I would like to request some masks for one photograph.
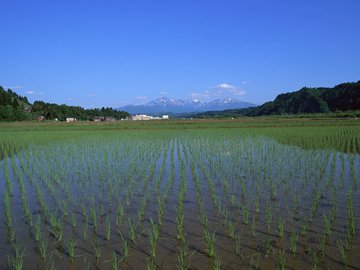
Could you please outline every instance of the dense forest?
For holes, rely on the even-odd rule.
[[[113,117],[118,120],[131,116],[127,112],[115,110],[111,108],[91,109],[87,109],[77,106],[57,105],[59,104],[48,103],[41,101],[35,101],[32,105],[27,98],[19,95],[10,89],[6,90],[0,86],[0,121],[14,121],[31,120],[36,118],[42,116],[46,119],[51,120],[58,119],[59,121],[63,121],[68,117],[73,117],[79,120],[88,120],[92,121],[96,117]]]
[[[305,87],[295,92],[287,93],[278,95],[274,101],[268,102],[258,107],[256,107],[247,115],[251,116],[268,115],[291,114],[320,113],[324,113],[340,111],[356,110],[360,110],[360,81],[353,83],[346,83],[340,84],[332,88],[307,88]]]
[[[278,95],[273,102],[267,102],[260,106],[250,108],[234,110],[228,110],[219,112],[207,112],[189,116],[192,117],[202,118],[213,117],[226,117],[249,116],[278,115],[289,115],[314,114],[355,111],[360,110],[360,81],[352,83],[346,83],[340,84],[332,88],[309,88],[305,87],[297,91]]]

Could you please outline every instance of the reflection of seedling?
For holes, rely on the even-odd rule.
[[[305,236],[306,234],[306,226],[307,228],[306,224],[306,220],[304,219],[301,227],[301,231],[300,232],[301,236]]]
[[[244,207],[243,210],[243,223],[247,225],[249,222],[249,209],[246,207]]]
[[[76,226],[76,222],[77,224],[76,219],[76,217],[74,213],[71,214],[71,219],[72,227],[75,228]]]
[[[228,223],[229,234],[230,238],[234,239],[235,235],[235,224],[234,222],[230,220]]]
[[[323,214],[323,218],[324,230],[326,235],[331,235],[332,232],[331,227],[331,223],[329,219],[327,218],[326,214]]]
[[[88,239],[88,225],[87,218],[86,218],[84,223],[83,226],[82,232],[83,234],[83,239],[86,240]]]
[[[326,239],[326,235],[324,233],[321,237],[320,242],[320,253],[323,257],[324,254],[325,248]]]
[[[237,233],[235,237],[235,249],[236,255],[240,256],[238,255],[240,255],[240,250],[241,238],[240,233]]]
[[[349,189],[348,196],[346,202],[347,202],[348,216],[348,239],[349,243],[352,243],[353,236],[355,235],[356,226],[355,225],[355,216],[353,208],[353,199],[351,189]]]
[[[103,217],[104,215],[104,207],[102,203],[100,203],[99,211],[100,217]]]
[[[269,231],[270,225],[272,222],[272,209],[270,204],[268,204],[266,208],[265,215],[266,220],[266,224],[268,228]]]
[[[252,221],[251,228],[251,233],[254,238],[256,237],[256,223],[255,218],[254,216]]]
[[[106,221],[105,230],[106,240],[109,241],[111,236],[111,226],[109,216],[107,216]]]

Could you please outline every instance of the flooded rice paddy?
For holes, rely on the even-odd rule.
[[[295,146],[281,144],[270,137],[260,136],[243,136],[240,130],[221,132],[199,131],[175,132],[110,132],[50,143],[31,145],[0,161],[0,248],[0,269],[360,269],[360,186],[360,155],[355,153],[344,153],[326,149],[305,149]]]

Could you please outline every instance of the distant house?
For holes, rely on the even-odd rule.
[[[31,108],[29,107],[24,107],[24,111],[28,113],[32,112],[31,111]]]
[[[72,117],[68,118],[66,118],[66,122],[69,122],[67,123],[71,122],[75,122],[76,120],[76,118]]]
[[[162,119],[167,120],[169,119],[169,115],[164,115],[163,114]]]
[[[109,116],[105,116],[105,121],[109,122],[113,122],[117,120],[115,119],[117,118]]]
[[[106,119],[102,116],[95,116],[94,119],[95,122],[100,122],[105,120]]]
[[[116,118],[115,117],[107,116],[95,116],[94,119],[95,122],[100,122],[104,121],[111,122],[116,121]]]

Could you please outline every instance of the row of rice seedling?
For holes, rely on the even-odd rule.
[[[254,268],[296,268],[302,265],[311,268],[330,266],[327,257],[334,257],[336,266],[359,267],[355,255],[359,250],[359,225],[357,209],[360,205],[358,183],[360,176],[360,157],[353,151],[337,152],[330,147],[322,150],[310,149],[306,150],[296,146],[278,144],[276,140],[240,129],[224,130],[208,129],[204,130],[191,130],[181,133],[164,130],[139,133],[131,131],[98,131],[93,134],[79,132],[71,139],[38,144],[28,144],[26,148],[9,150],[0,165],[0,181],[4,188],[2,192],[3,225],[0,229],[8,237],[0,242],[7,251],[0,258],[0,264],[19,269],[26,263],[33,270],[40,264],[42,268],[59,269],[68,267],[118,269],[123,267],[157,269],[164,264],[182,269],[199,268],[219,269],[223,267],[234,270],[239,264]],[[175,250],[166,253],[166,247]]]

